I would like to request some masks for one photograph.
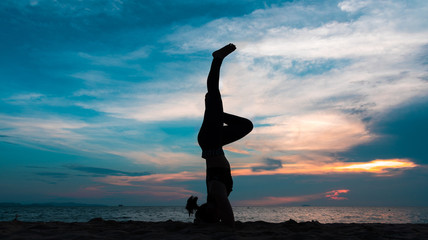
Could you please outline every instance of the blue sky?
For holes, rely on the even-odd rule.
[[[204,178],[205,164],[195,138],[202,120],[206,76],[211,62],[211,52],[230,42],[234,42],[238,49],[225,60],[220,79],[225,111],[250,118],[256,127],[246,138],[225,147],[234,174],[234,189],[230,198],[233,205],[295,205],[368,206],[425,206],[428,201],[428,155],[427,151],[428,89],[428,3],[424,1],[232,1],[153,1],[109,0],[74,1],[58,0],[0,1],[0,67],[0,200],[17,202],[70,202],[136,205],[183,205],[190,194],[204,198],[206,192]]]

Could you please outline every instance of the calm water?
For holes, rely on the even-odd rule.
[[[316,220],[322,223],[428,223],[428,207],[423,208],[419,207],[400,207],[396,208],[378,207],[234,207],[235,217],[237,221],[247,222],[248,221],[263,221],[276,223],[285,221],[292,219],[298,222]],[[138,221],[154,221],[152,222],[172,220],[175,221],[192,222],[194,218],[188,216],[184,207],[0,207],[0,221],[9,221],[14,219],[17,213],[20,221],[52,221],[75,222],[86,222],[93,218],[100,217],[106,220],[127,221],[131,220]]]

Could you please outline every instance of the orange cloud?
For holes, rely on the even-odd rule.
[[[310,201],[318,199],[327,198],[335,200],[347,200],[343,197],[339,197],[339,194],[343,193],[347,193],[350,191],[347,189],[343,189],[339,190],[334,190],[324,193],[315,194],[299,196],[285,197],[273,197],[271,196],[253,200],[247,200],[239,201],[235,203],[236,205],[247,206],[265,206],[280,205],[294,203],[301,203]]]
[[[344,189],[340,190],[334,190],[327,192],[326,193],[325,197],[335,200],[346,200],[347,198],[339,196],[339,195],[343,193],[347,193],[350,191],[347,189]]]

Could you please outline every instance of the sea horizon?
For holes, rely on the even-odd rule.
[[[314,206],[233,206],[236,221],[245,222],[263,221],[273,223],[278,223],[287,221],[291,219],[297,222],[301,222],[316,221],[322,223],[384,223],[388,224],[423,223],[428,223],[428,207],[356,207]],[[168,220],[186,222],[193,222],[194,216],[189,216],[184,206],[57,206],[35,205],[5,206],[0,206],[0,221],[8,221],[17,220],[25,222],[86,222],[96,218],[101,218],[105,220],[124,221],[134,221],[163,222]]]
[[[44,207],[42,206],[51,207],[112,207],[184,207],[186,203],[184,202],[180,205],[149,205],[151,204],[144,205],[120,204],[122,203],[114,204],[88,203],[74,202],[33,202],[29,203],[17,202],[0,202],[0,207],[25,207],[29,206],[30,207],[37,206]],[[363,207],[371,208],[369,207],[402,208],[428,208],[428,205],[343,205],[339,206],[335,205],[315,205],[311,204],[289,205],[234,205],[232,201],[232,207],[264,207],[268,208],[283,207],[360,207],[365,208]]]

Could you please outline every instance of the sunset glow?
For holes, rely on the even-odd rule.
[[[354,163],[346,164],[343,166],[338,167],[334,167],[333,169],[340,172],[340,171],[347,172],[365,172],[380,173],[384,173],[391,169],[405,169],[417,167],[419,165],[417,165],[409,160],[405,159],[391,159],[381,160],[377,159],[367,163]]]

